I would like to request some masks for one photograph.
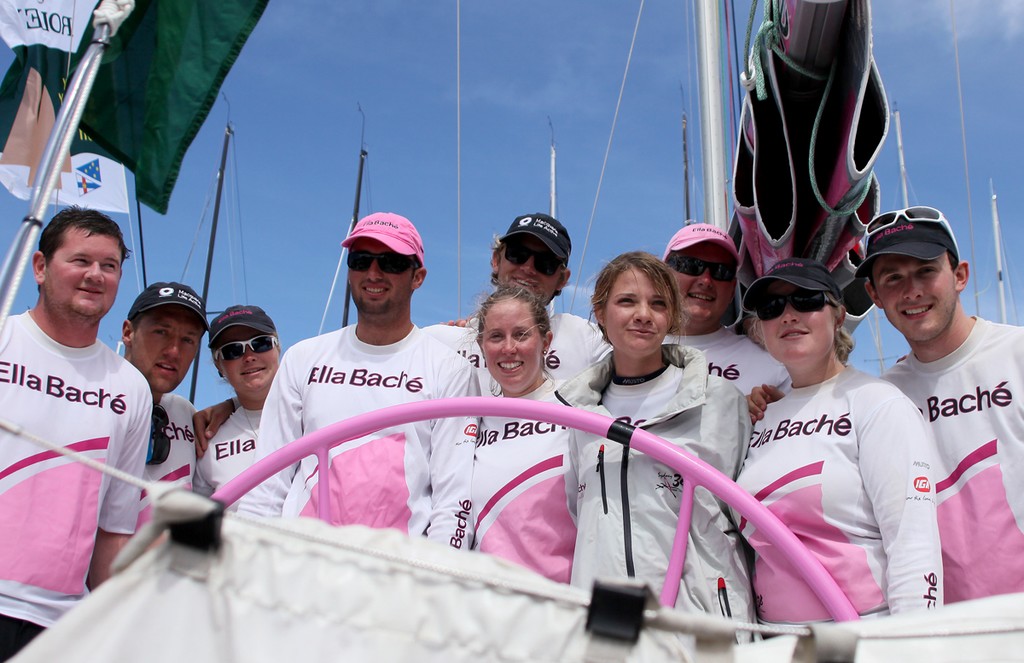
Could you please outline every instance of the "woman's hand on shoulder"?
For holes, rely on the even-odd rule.
[[[235,410],[233,398],[198,411],[193,416],[193,425],[196,432],[195,443],[197,458],[202,458],[207,450],[209,442],[216,434],[221,426],[228,420]]]
[[[784,398],[784,392],[772,385],[764,384],[755,387],[747,397],[748,408],[752,424],[756,423],[764,418],[764,414],[768,405]]]

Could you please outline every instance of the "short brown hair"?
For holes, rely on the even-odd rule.
[[[606,306],[613,286],[619,276],[631,270],[635,270],[647,277],[656,291],[666,299],[672,320],[668,334],[680,334],[682,329],[682,299],[674,273],[662,260],[647,252],[635,251],[621,254],[605,265],[597,277],[591,302],[595,320],[597,311],[603,310]],[[605,328],[598,323],[605,341],[609,341]]]
[[[122,233],[118,224],[105,214],[95,210],[74,206],[70,206],[56,214],[42,231],[39,242],[39,249],[47,263],[61,247],[68,230],[77,229],[83,231],[87,236],[98,235],[111,237],[117,240],[121,256],[121,264],[129,257],[130,253],[124,242]]]

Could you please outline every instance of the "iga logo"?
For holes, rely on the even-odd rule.
[[[468,424],[464,430],[464,434],[469,437],[476,437],[478,432],[477,424]]]
[[[930,492],[931,486],[930,482],[928,478],[923,476],[921,476],[914,479],[913,484],[914,488],[919,492],[926,493]]]

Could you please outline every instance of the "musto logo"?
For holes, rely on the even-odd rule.
[[[923,476],[921,476],[914,479],[913,482],[914,489],[919,492],[926,493],[930,492],[931,488],[930,482],[928,478]]]

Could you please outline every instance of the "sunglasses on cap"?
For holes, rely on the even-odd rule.
[[[532,256],[535,271],[547,276],[554,275],[563,264],[563,260],[550,251],[535,251],[521,244],[506,243],[504,256],[509,262],[516,265],[524,265]]]
[[[347,266],[351,271],[364,272],[369,270],[374,260],[376,260],[379,268],[382,272],[390,274],[401,274],[413,267],[418,267],[418,263],[413,257],[391,252],[377,254],[364,251],[355,251],[349,253],[347,257]]]
[[[831,305],[824,291],[815,291],[801,289],[786,295],[769,296],[756,305],[754,310],[758,318],[763,321],[775,319],[782,315],[788,302],[796,311],[804,313],[820,311],[827,305]]]
[[[214,353],[214,358],[230,361],[242,358],[247,348],[256,354],[261,354],[269,351],[278,346],[279,342],[276,336],[270,335],[261,335],[252,338],[246,341],[238,341],[226,343],[219,348]]]
[[[667,265],[679,273],[694,277],[700,277],[706,270],[710,270],[710,275],[713,280],[724,282],[734,280],[736,273],[736,268],[726,264],[706,261],[692,256],[673,254],[666,261]]]
[[[166,430],[169,423],[169,418],[165,409],[160,404],[155,404],[152,411],[150,440],[146,460],[146,465],[158,465],[164,463],[169,455],[171,442]]]
[[[959,255],[959,249],[953,232],[949,222],[940,210],[926,206],[916,206],[881,214],[870,221],[866,229],[866,234],[869,244],[871,236],[903,222],[934,224],[940,226],[952,241]]]

